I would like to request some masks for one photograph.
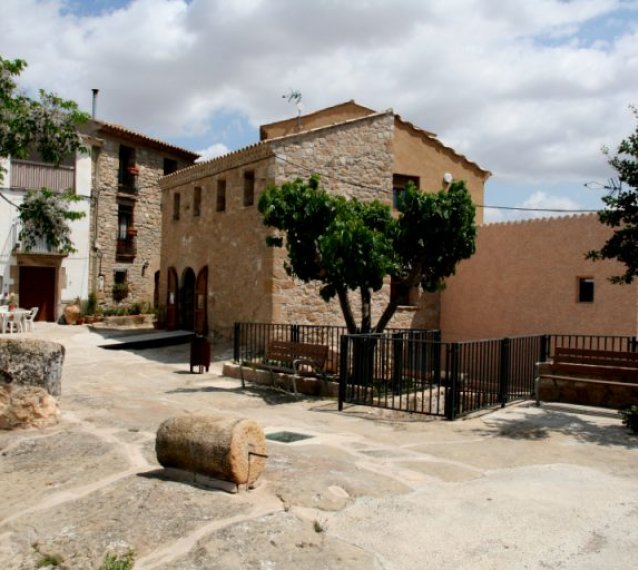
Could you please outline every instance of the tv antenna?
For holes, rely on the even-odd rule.
[[[301,125],[300,120],[301,113],[303,110],[302,98],[302,94],[299,90],[294,90],[291,88],[288,94],[282,95],[282,98],[287,99],[290,104],[294,102],[297,110],[297,127],[299,130]]]

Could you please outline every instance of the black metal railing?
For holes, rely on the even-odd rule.
[[[131,260],[135,258],[137,254],[137,241],[135,237],[130,236],[125,239],[117,239],[116,248],[116,259],[119,261],[124,261]]]
[[[273,340],[327,345],[329,349],[325,373],[339,377],[339,408],[343,409],[344,403],[360,404],[444,417],[451,420],[488,407],[504,406],[509,402],[533,397],[536,363],[551,359],[558,347],[638,352],[638,341],[632,336],[550,334],[448,343],[440,342],[440,330],[388,329],[384,334],[349,335],[344,326],[255,323],[235,323],[234,340],[234,362],[258,366],[263,363],[268,343]]]
[[[306,325],[275,323],[257,323],[239,322],[234,324],[234,345],[233,358],[236,363],[258,365],[264,362],[267,344],[274,340],[325,345],[329,347],[325,370],[327,374],[337,376],[339,372],[340,358],[340,338],[348,332],[346,326],[324,325]],[[440,340],[440,332],[433,330],[387,329],[392,332],[424,340]]]
[[[488,407],[499,405],[503,406],[509,401],[531,397],[534,387],[535,363],[539,361],[543,344],[541,336],[520,337],[468,342],[442,343],[412,335],[395,333],[379,335],[344,335],[341,345],[340,390],[339,407],[346,403],[362,404],[409,412],[441,416],[451,419]]]

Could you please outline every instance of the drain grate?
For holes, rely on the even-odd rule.
[[[271,433],[266,435],[266,439],[283,443],[291,443],[314,437],[314,436],[309,435],[295,432],[285,431]]]

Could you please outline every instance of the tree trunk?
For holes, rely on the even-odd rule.
[[[162,423],[157,431],[156,446],[157,459],[162,466],[181,469],[240,484],[252,485],[259,477],[265,466],[266,456],[265,436],[260,426],[252,420],[209,416],[193,416],[189,415],[170,418]]]
[[[357,326],[353,315],[348,296],[347,289],[344,287],[338,287],[336,288],[339,301],[349,334],[356,334],[360,332]]]
[[[361,311],[362,315],[361,326],[361,333],[366,334],[371,332],[371,294],[369,289],[361,286]]]

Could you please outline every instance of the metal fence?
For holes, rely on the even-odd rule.
[[[440,341],[440,332],[431,330],[390,329],[384,334],[349,335],[344,326],[255,323],[235,323],[234,362],[258,366],[265,361],[267,344],[274,340],[327,345],[329,349],[326,370],[327,375],[339,376],[339,408],[348,403],[444,417],[451,420],[481,409],[506,404],[511,401],[533,397],[536,362],[550,360],[558,347],[638,352],[638,343],[635,338],[624,336],[576,335],[561,334],[524,336],[475,341],[446,343]]]
[[[281,341],[328,345],[328,356],[325,368],[326,374],[335,376],[339,375],[340,353],[340,340],[342,336],[348,333],[346,326],[322,325],[304,325],[290,324],[238,322],[234,324],[234,343],[233,358],[236,363],[259,365],[265,361],[266,350],[268,343],[274,340]],[[416,338],[432,340],[440,340],[440,334],[439,330],[389,329],[387,330]]]
[[[486,407],[502,405],[511,400],[531,397],[534,384],[534,366],[541,356],[542,342],[541,336],[521,337],[458,343],[441,343],[406,335],[346,335],[342,338],[339,407],[343,408],[344,403],[362,404],[402,411],[440,416],[452,419]]]

